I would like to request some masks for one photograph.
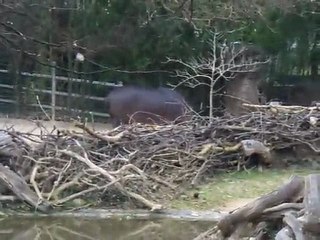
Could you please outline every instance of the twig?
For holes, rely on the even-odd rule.
[[[121,180],[122,179],[117,179],[107,184],[102,186],[98,186],[92,187],[77,193],[73,194],[62,199],[57,200],[55,203],[56,204],[62,204],[69,201],[84,195],[91,192],[96,191],[103,189],[105,189],[113,185]]]
[[[79,183],[79,179],[82,175],[83,177],[83,172],[81,172],[77,174],[72,180],[61,185],[57,188],[52,188],[52,190],[48,196],[47,199],[48,201],[52,196],[55,199],[57,199],[60,193],[64,191],[64,190],[69,188],[73,186],[78,184]],[[58,184],[54,184],[54,186],[56,185]]]
[[[46,113],[46,112],[42,106],[42,105],[39,99],[39,97],[37,94],[36,99],[38,104],[42,111],[48,119],[50,122],[51,120],[50,116]]]
[[[35,191],[39,198],[40,199],[41,199],[42,201],[43,197],[39,189],[35,179],[36,177],[37,171],[39,167],[39,165],[35,165],[32,171],[31,177],[30,178],[30,182],[32,185]]]
[[[296,210],[300,210],[302,209],[304,205],[301,203],[285,203],[278,205],[274,207],[268,208],[263,211],[263,214],[270,214],[274,212],[280,212],[286,210],[294,209]]]
[[[114,182],[116,181],[115,177],[113,176],[108,172],[100,167],[99,167],[94,164],[88,159],[81,156],[80,155],[67,150],[59,150],[58,152],[62,153],[63,154],[68,155],[86,164],[92,169],[98,172],[107,177],[109,181]],[[138,194],[125,190],[117,181],[115,184],[118,189],[123,193],[128,196],[133,198],[139,201],[148,207],[151,208],[151,211],[162,209],[162,207],[160,204],[156,204],[146,199]]]
[[[112,136],[103,136],[98,134],[91,130],[87,127],[83,125],[79,124],[75,124],[75,126],[84,130],[89,134],[103,141],[110,142],[117,142],[127,133],[126,131],[116,134],[118,135]]]

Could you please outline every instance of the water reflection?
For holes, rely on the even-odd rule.
[[[7,218],[0,221],[0,239],[13,240],[99,240],[165,240],[185,240],[192,239],[201,232],[207,230],[213,223],[203,222],[180,221],[172,220],[128,220],[112,219],[100,220],[61,218]]]

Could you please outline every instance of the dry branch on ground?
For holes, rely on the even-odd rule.
[[[79,132],[70,132],[59,130],[56,134],[52,133],[37,135],[16,132],[12,129],[1,131],[0,140],[4,144],[0,146],[0,159],[2,164],[9,166],[11,170],[24,179],[34,191],[40,200],[44,200],[56,208],[69,203],[82,203],[86,206],[102,206],[119,205],[130,202],[139,207],[146,207],[153,210],[158,210],[164,207],[161,203],[178,193],[184,185],[197,184],[207,175],[218,170],[238,170],[248,166],[253,163],[268,164],[273,164],[272,151],[279,148],[284,148],[297,145],[304,145],[315,153],[319,153],[319,126],[310,123],[310,119],[320,119],[320,112],[314,109],[301,108],[301,111],[289,113],[273,113],[266,109],[236,118],[226,117],[214,118],[208,126],[203,119],[198,118],[183,124],[159,126],[141,125],[122,126],[106,132],[95,132],[78,123]]]
[[[311,174],[306,177],[293,176],[289,182],[278,188],[278,189],[255,200],[242,207],[231,212],[222,218],[215,227],[199,235],[195,240],[216,239],[261,239],[292,240],[307,240],[318,239],[319,234],[320,218],[320,174]]]

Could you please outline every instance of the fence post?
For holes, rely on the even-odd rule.
[[[56,62],[52,62],[51,72],[52,86],[52,90],[51,97],[52,95],[51,102],[51,107],[52,113],[51,120],[54,121],[55,121],[55,113],[56,97],[56,67],[55,69],[56,65]]]

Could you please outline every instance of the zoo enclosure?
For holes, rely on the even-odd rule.
[[[10,76],[10,72],[5,69],[0,69],[0,114],[9,116],[22,117],[52,118],[52,120],[67,119],[78,117],[92,117],[106,120],[109,116],[104,103],[105,94],[113,88],[122,86],[122,84],[98,81],[90,79],[76,78],[72,78],[64,76],[56,76],[56,72],[54,66],[50,70],[51,74],[32,73],[24,72],[19,73],[21,87],[15,82],[14,84]]]

